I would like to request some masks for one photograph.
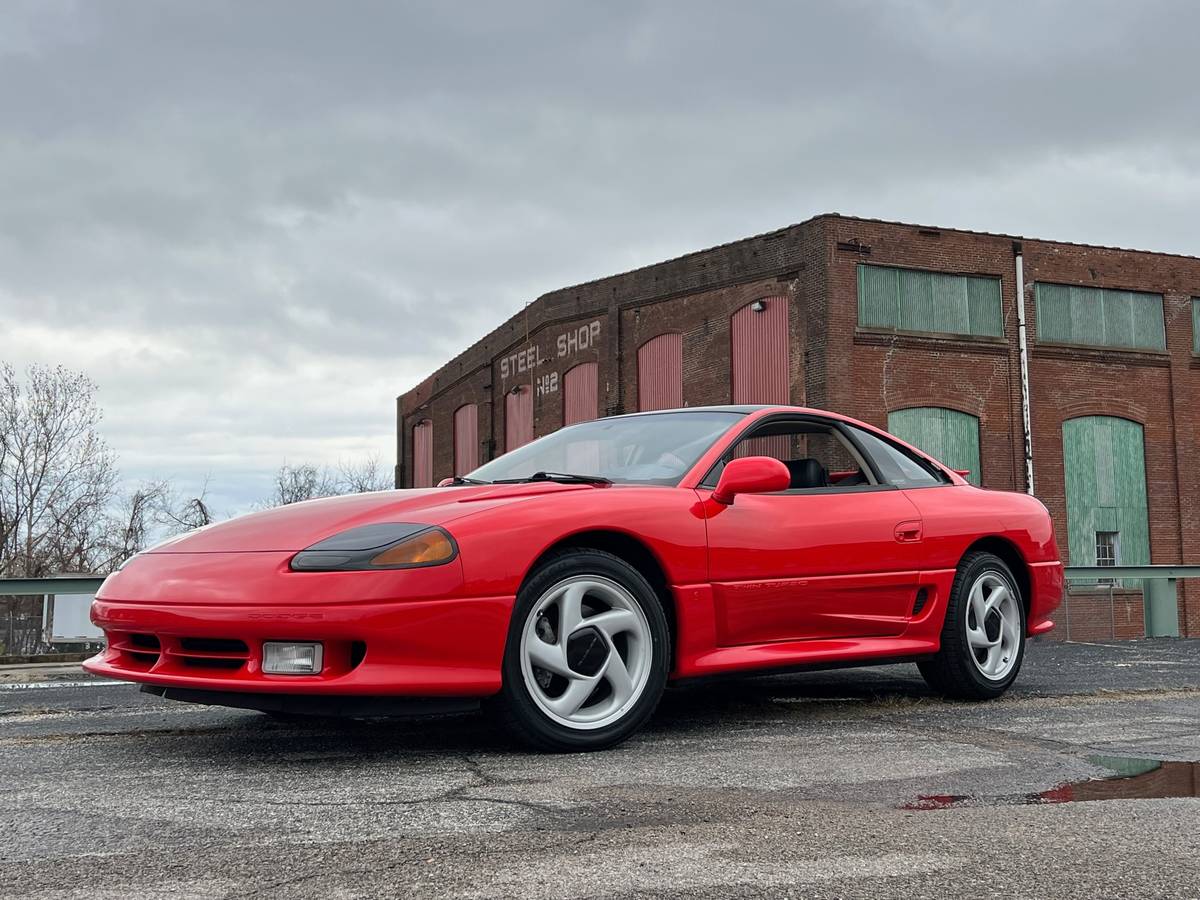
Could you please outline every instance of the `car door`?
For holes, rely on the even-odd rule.
[[[897,635],[904,630],[915,600],[922,563],[922,525],[919,511],[898,486],[884,483],[872,470],[869,483],[794,489],[779,493],[738,495],[730,506],[706,502],[710,574],[715,603],[719,646],[731,646],[790,640],[842,638]],[[758,441],[759,447],[777,448],[783,438],[772,436]],[[712,475],[699,490],[705,500],[716,479]],[[841,430],[837,424],[828,420],[825,426]]]

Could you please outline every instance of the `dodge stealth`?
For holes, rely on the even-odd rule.
[[[209,526],[138,554],[107,579],[92,605],[92,619],[106,632],[106,649],[84,664],[92,673],[135,682],[167,698],[256,709],[280,715],[360,715],[485,705],[519,740],[550,751],[599,749],[626,739],[650,718],[668,682],[705,676],[902,661],[914,662],[932,689],[951,697],[980,700],[1002,695],[1018,675],[1027,638],[1048,631],[1063,591],[1063,574],[1049,514],[1033,496],[975,488],[959,473],[879,429],[837,414],[802,407],[702,407],[618,416],[567,427],[429,489],[387,491],[299,503]]]

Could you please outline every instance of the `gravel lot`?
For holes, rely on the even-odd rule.
[[[1112,776],[1112,756],[1200,761],[1200,641],[1145,641],[1107,645],[1034,643],[1016,691],[1002,701],[983,705],[949,704],[928,696],[912,667],[891,667],[698,684],[670,691],[650,729],[622,748],[596,755],[533,756],[510,748],[478,717],[293,726],[250,713],[166,703],[132,687],[71,681],[17,686],[11,672],[0,688],[0,897],[354,897],[850,896],[859,897],[1200,895],[1200,800],[1193,797],[1028,804],[1027,797],[1076,781]]]

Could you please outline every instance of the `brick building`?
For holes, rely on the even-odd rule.
[[[892,431],[993,489],[1026,490],[1031,469],[1035,491],[1054,515],[1064,558],[1076,564],[1200,563],[1200,258],[904,224],[826,214],[783,229],[544,295],[397,400],[397,486],[427,486],[574,421],[643,409],[730,403],[790,403],[840,411]],[[1132,585],[1075,587],[1059,626],[1076,639],[1144,634],[1142,594]],[[1180,584],[1178,624],[1183,635],[1200,636],[1200,586]],[[1030,447],[1025,444],[1020,316],[1026,319]]]

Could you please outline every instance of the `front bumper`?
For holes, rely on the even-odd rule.
[[[107,649],[82,664],[90,673],[162,687],[225,692],[233,691],[266,694],[406,696],[411,697],[481,697],[500,690],[503,653],[513,597],[484,597],[280,607],[139,603],[96,599],[92,606],[92,620],[106,632]],[[325,647],[325,669],[318,675],[268,675],[261,671],[262,645],[265,641],[321,641]]]

